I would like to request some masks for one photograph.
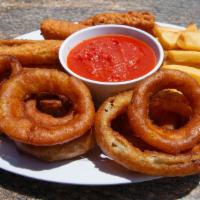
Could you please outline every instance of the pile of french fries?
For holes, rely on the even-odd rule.
[[[181,30],[177,28],[162,27],[156,24],[153,31],[155,38],[156,36],[163,47],[163,48],[165,52],[165,60],[164,60],[162,68],[167,69],[174,69],[183,71],[190,74],[192,76],[200,83],[200,31],[196,25],[197,24],[191,24],[187,26],[184,30]]]

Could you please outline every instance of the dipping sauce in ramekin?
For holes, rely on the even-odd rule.
[[[69,36],[62,44],[59,51],[59,59],[64,69],[71,75],[85,82],[91,90],[94,100],[99,103],[108,97],[114,95],[119,92],[131,89],[140,81],[157,71],[161,66],[164,56],[164,52],[161,45],[159,43],[156,38],[145,32],[139,29],[128,26],[120,25],[114,25],[97,25],[83,29]],[[98,48],[100,41],[97,41],[109,36],[115,40],[111,42],[111,49],[107,51],[105,48]],[[86,46],[94,39],[94,51],[93,47],[89,47],[89,51],[85,52],[85,48],[77,48],[80,46]],[[72,53],[76,57],[80,57],[74,62],[68,62],[68,58],[71,59]],[[139,72],[137,72],[136,68],[142,68],[140,62],[141,62],[145,65],[144,69]],[[125,44],[129,39],[131,44],[122,45],[122,48],[120,48],[125,39]],[[87,68],[86,72],[83,72],[82,65],[82,61],[85,68]],[[139,46],[136,48],[132,46],[139,42]],[[112,73],[109,71],[113,70],[113,66],[117,67]],[[145,48],[145,52],[143,52],[141,46]],[[99,53],[97,57],[93,56],[97,53]],[[74,70],[81,68],[78,72]],[[88,78],[87,74],[88,74],[87,69],[90,74]],[[123,37],[122,42],[119,38]],[[88,65],[92,62],[92,66]],[[133,78],[129,78],[132,74]],[[81,49],[84,51],[81,54]],[[106,41],[106,47],[108,44]],[[136,73],[141,73],[140,75]]]
[[[156,56],[152,48],[145,43],[135,38],[123,35],[105,35],[103,36],[95,37],[84,41],[80,43],[71,50],[67,58],[67,64],[70,69],[79,75],[89,79],[98,81],[107,82],[117,82],[130,80],[141,76],[149,72],[155,67],[156,63]]]

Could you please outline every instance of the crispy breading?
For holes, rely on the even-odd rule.
[[[61,40],[66,38],[73,33],[79,30],[87,27],[87,26],[79,24],[77,24],[67,21],[62,20],[46,19],[41,22],[40,27],[42,34],[45,39],[54,39]]]
[[[58,63],[58,51],[62,41],[56,40],[0,40],[0,55],[8,55],[16,57],[20,62],[23,65],[40,65],[53,64],[51,65]]]
[[[126,110],[131,100],[133,92],[131,91],[127,92],[124,92],[117,95],[109,98],[101,105],[96,114],[95,124],[94,127],[97,144],[99,145],[101,149],[107,156],[123,166],[128,169],[133,171],[142,173],[150,175],[167,176],[183,176],[187,175],[196,174],[200,172],[200,155],[199,153],[200,147],[199,143],[189,151],[174,155],[172,154],[164,153],[146,145],[143,140],[136,136],[136,132],[132,132],[127,139],[123,134],[122,136],[123,130],[113,130],[111,126],[111,121],[115,119],[121,115],[126,114]],[[124,124],[124,127],[128,130],[129,123],[127,119],[127,124]],[[180,107],[180,101],[178,105],[176,101],[171,101]],[[181,105],[184,110],[186,108]],[[133,137],[130,141],[129,137]]]
[[[28,145],[23,143],[15,142],[19,150],[27,154],[31,155],[44,161],[51,162],[63,160],[65,160],[79,156],[84,154],[94,147],[95,143],[94,137],[91,131],[87,131],[89,132],[80,137],[72,141],[67,143],[50,146],[40,146]]]
[[[123,13],[115,12],[117,13],[101,13],[88,18],[88,19],[82,21],[81,24],[88,25],[92,26],[90,25],[107,24],[120,24],[127,25],[140,28],[146,30],[151,29],[153,28],[155,19],[153,14],[149,12],[135,11],[134,12],[130,11],[129,12]]]

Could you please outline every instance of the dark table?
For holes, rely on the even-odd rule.
[[[161,0],[109,0],[105,1],[101,0],[70,0],[59,0],[55,1],[51,0],[39,0],[35,1],[31,0],[0,0],[0,15],[1,19],[0,28],[0,39],[11,38],[38,29],[41,20],[48,17],[62,19],[68,19],[73,21],[77,21],[84,18],[99,12],[125,10],[147,10],[151,11],[156,15],[157,21],[171,23],[179,25],[186,25],[191,22],[194,22],[200,25],[200,0],[167,0],[169,1]],[[168,178],[142,183],[117,186],[99,187],[62,185],[37,181],[8,173],[0,169],[0,200],[13,199],[62,199],[81,200],[90,199],[94,200],[111,199],[120,200],[143,199],[163,199],[182,199],[186,200],[200,199],[200,188],[199,183],[200,179],[199,175],[180,178]]]

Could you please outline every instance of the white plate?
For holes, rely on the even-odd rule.
[[[160,177],[154,177],[132,172],[127,170],[114,162],[108,158],[97,149],[86,155],[72,160],[54,163],[48,163],[42,162],[29,156],[22,154],[17,151],[13,142],[5,138],[0,136],[0,168],[10,172],[35,179],[66,184],[91,185],[108,185],[121,184],[142,182],[152,180]],[[41,35],[39,30],[37,30],[18,37],[16,39],[44,39]],[[171,27],[181,28],[183,27],[172,25],[162,23],[161,25]]]

